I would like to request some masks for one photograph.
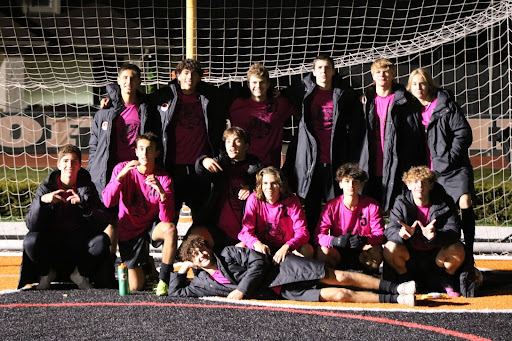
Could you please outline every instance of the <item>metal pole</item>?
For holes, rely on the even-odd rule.
[[[186,3],[186,58],[196,59],[197,55],[197,43],[196,39],[197,27],[197,0],[187,0]]]

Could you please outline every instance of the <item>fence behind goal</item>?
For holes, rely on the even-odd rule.
[[[512,1],[443,0],[435,1],[316,1],[284,0],[278,1],[211,0],[197,2],[197,54],[206,72],[205,80],[223,87],[241,86],[248,67],[255,62],[263,62],[279,88],[298,81],[311,69],[313,58],[320,53],[332,56],[339,72],[349,78],[352,86],[361,92],[371,84],[370,66],[372,61],[382,56],[398,63],[398,82],[406,85],[408,74],[419,66],[429,69],[438,83],[454,92],[473,129],[473,142],[470,153],[475,172],[476,197],[474,202],[481,225],[512,226],[512,196],[510,151],[511,135],[511,31]],[[90,124],[106,85],[116,80],[118,66],[126,62],[138,64],[143,70],[143,84],[148,92],[167,84],[176,65],[185,56],[185,1],[150,1],[126,0],[120,3],[112,1],[9,0],[0,3],[0,221],[22,221],[37,186],[55,166],[58,146],[72,142],[81,148],[87,161]],[[511,242],[506,232],[499,237],[504,242]],[[287,134],[288,139],[293,133],[293,123]],[[0,235],[9,234],[0,230]]]

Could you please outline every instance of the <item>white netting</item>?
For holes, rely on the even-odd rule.
[[[298,81],[310,69],[313,58],[320,53],[332,55],[341,74],[348,75],[354,88],[362,90],[371,83],[370,64],[376,58],[388,56],[399,64],[398,81],[405,85],[409,72],[420,66],[429,68],[438,82],[453,91],[466,113],[473,128],[474,142],[470,149],[479,191],[476,202],[486,223],[511,224],[510,194],[510,131],[511,123],[510,54],[512,1],[443,0],[433,1],[367,1],[233,0],[199,0],[197,12],[197,55],[207,73],[206,80],[218,85],[229,86],[242,82],[248,67],[255,62],[264,62],[278,87]],[[82,1],[3,0],[0,5],[0,154],[3,166],[0,170],[0,220],[21,219],[32,191],[54,165],[56,148],[69,141],[83,148],[86,160],[90,120],[96,110],[103,86],[116,80],[118,67],[125,62],[137,63],[144,70],[143,83],[148,89],[164,85],[171,80],[172,71],[185,54],[185,1],[166,0]],[[59,4],[57,11],[40,12],[27,10],[29,4]],[[27,196],[19,203],[19,195]]]

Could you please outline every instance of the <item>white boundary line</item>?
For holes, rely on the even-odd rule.
[[[316,306],[297,304],[284,304],[270,303],[259,301],[240,300],[235,300],[219,297],[201,297],[202,300],[235,304],[249,306],[256,306],[280,308],[299,310],[322,310],[345,311],[359,311],[388,312],[402,312],[425,313],[447,313],[451,312],[456,313],[512,313],[512,309],[504,309],[500,310],[484,309],[479,310],[471,309],[429,309],[393,308],[391,309],[379,308],[349,307]]]

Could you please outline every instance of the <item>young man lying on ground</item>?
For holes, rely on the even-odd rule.
[[[222,296],[232,299],[239,300],[245,297],[250,298],[267,296],[273,292],[282,298],[300,301],[320,301],[366,303],[397,303],[414,306],[415,302],[415,282],[411,281],[400,285],[359,273],[340,271],[325,267],[324,263],[290,254],[280,264],[270,265],[266,255],[247,248],[232,246],[225,247],[220,254],[213,253],[203,238],[199,236],[194,236],[184,241],[181,247],[180,256],[184,262],[179,271],[172,274],[169,286],[169,295],[182,297]],[[200,270],[189,284],[187,280],[187,272],[192,267]],[[333,286],[344,286],[378,291],[381,293],[376,293],[369,291],[356,291]],[[319,287],[325,284],[329,287]]]

